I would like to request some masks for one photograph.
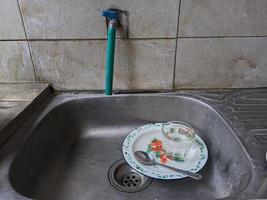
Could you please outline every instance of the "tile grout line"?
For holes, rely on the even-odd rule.
[[[175,47],[175,51],[174,62],[173,75],[172,88],[174,91],[175,87],[175,80],[176,66],[177,52],[178,44],[177,46],[178,40],[179,24],[180,20],[181,4],[182,0],[179,1],[178,13],[177,26],[176,32]]]
[[[267,36],[267,35],[249,35],[251,36],[247,35],[243,35],[237,36],[233,35],[225,36],[221,36],[217,35],[219,36],[181,36],[179,37],[178,35],[177,39],[231,39],[246,38],[244,39],[249,38],[266,38]]]
[[[56,38],[58,39],[52,38],[48,38],[44,39],[38,38],[36,39],[0,39],[0,43],[2,41],[33,41],[31,42],[38,41],[105,41],[108,39],[106,38]],[[163,40],[176,39],[176,37],[171,37],[167,38],[129,38],[126,40]],[[116,40],[121,40],[125,41],[125,39],[121,38],[116,38]]]
[[[30,54],[30,56],[32,63],[34,71],[35,77],[37,83],[40,83],[39,76],[38,78],[36,67],[34,63],[33,52],[32,53],[32,48],[30,44],[30,41],[27,41],[28,46]]]
[[[128,40],[136,41],[139,40],[160,40],[183,39],[235,39],[242,38],[246,39],[253,38],[267,38],[267,36],[263,35],[265,36],[208,36],[184,37],[185,36],[179,37],[160,38],[129,38]],[[0,42],[13,41],[26,41],[31,42],[38,41],[36,42],[55,41],[95,41],[106,41],[106,38],[75,38],[57,39],[51,39],[53,38],[47,39],[30,39],[26,38],[28,39],[0,39]],[[119,38],[116,39],[120,40],[124,40],[125,39]]]
[[[33,60],[32,52],[30,44],[28,39],[28,35],[27,34],[25,21],[23,17],[20,4],[19,0],[17,0],[17,3],[21,18],[24,31],[26,40],[25,41],[27,42],[29,53],[33,68],[35,79],[36,83],[38,83],[39,82],[35,66]],[[25,40],[21,40],[19,41],[23,41]]]

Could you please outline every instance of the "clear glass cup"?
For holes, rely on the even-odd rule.
[[[188,124],[184,122],[176,121],[169,121],[171,122],[164,123],[162,127],[162,145],[163,149],[168,157],[173,157],[174,160],[184,160],[187,152],[188,152],[192,145],[195,137],[195,132],[193,128]]]

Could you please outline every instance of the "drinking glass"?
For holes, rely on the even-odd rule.
[[[193,143],[195,135],[195,132],[193,128],[188,124],[184,122],[178,121],[170,121],[166,123],[163,123],[162,130],[162,146],[167,155],[168,156],[172,156],[176,161],[176,159],[180,160],[184,160],[187,152],[189,151]]]

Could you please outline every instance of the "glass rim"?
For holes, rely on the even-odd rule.
[[[162,130],[163,134],[165,134],[164,131],[164,125],[167,125],[168,123],[177,125],[181,127],[181,128],[185,128],[192,133],[190,135],[192,136],[188,139],[184,139],[180,141],[192,140],[195,136],[196,132],[194,128],[189,124],[185,122],[179,121],[169,121],[165,123],[164,122],[162,126]]]

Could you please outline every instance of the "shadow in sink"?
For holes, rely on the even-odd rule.
[[[179,96],[121,96],[121,97],[87,98],[73,100],[59,105],[47,114],[36,128],[15,158],[11,166],[9,174],[11,184],[18,193],[31,198],[42,199],[164,199],[189,199],[222,198],[233,197],[244,190],[251,177],[251,170],[247,156],[231,130],[214,110],[207,105],[195,99]],[[203,175],[203,180],[197,181],[187,178],[181,180],[165,181],[156,180],[146,189],[137,193],[122,193],[113,188],[109,183],[107,176],[109,167],[117,160],[122,157],[121,147],[124,139],[130,131],[142,125],[153,122],[160,122],[174,120],[184,121],[194,126],[199,132],[209,150],[209,158],[205,167],[200,171]]]

